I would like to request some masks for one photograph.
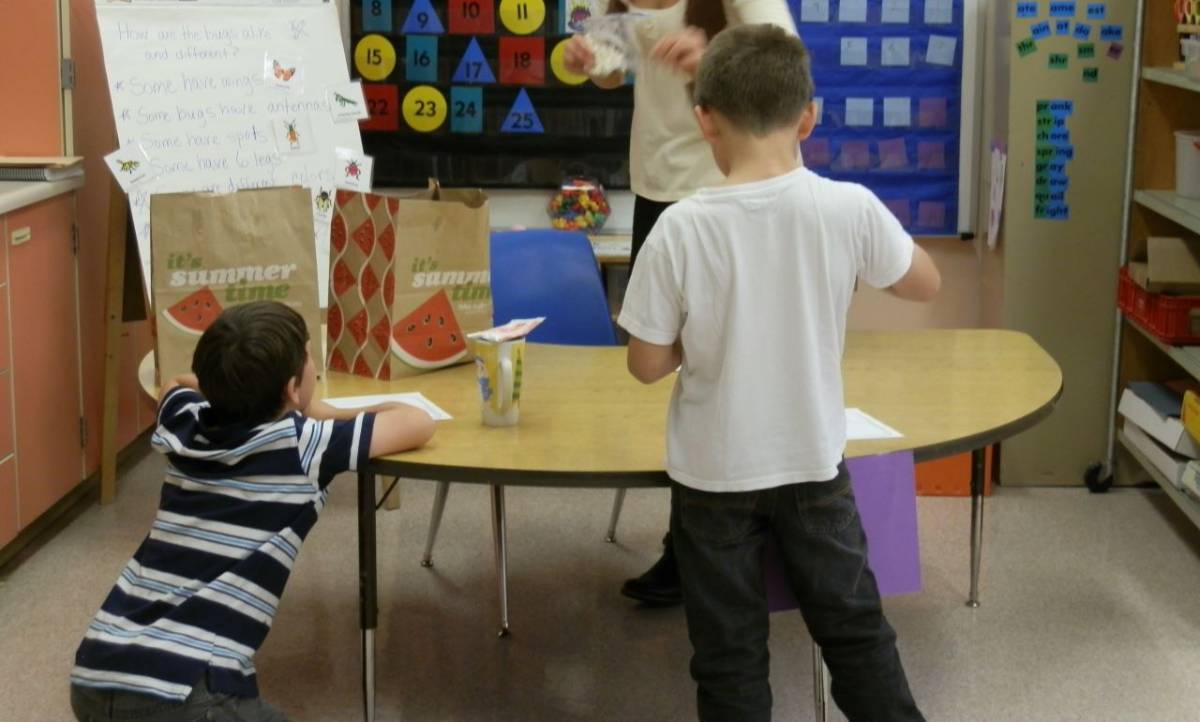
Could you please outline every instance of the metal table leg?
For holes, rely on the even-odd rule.
[[[610,543],[615,543],[615,538],[616,530],[627,490],[623,487],[616,490],[608,530],[604,541]]]
[[[507,580],[507,552],[506,525],[504,501],[504,487],[500,485],[492,485],[492,502],[494,541],[495,555],[501,622],[499,637],[505,637],[510,635],[509,624]]]
[[[432,553],[434,545],[442,519],[450,485],[450,482],[438,482],[431,518],[424,555],[421,561],[421,566],[428,568],[433,566]]]
[[[820,646],[814,641],[812,645],[813,655],[813,680],[815,715],[816,722],[827,722],[828,690],[826,670]]]
[[[373,474],[360,470],[358,477],[360,615],[360,625],[362,632],[362,685],[364,719],[368,722],[375,722],[375,630],[377,626],[377,589],[375,481]]]
[[[967,606],[973,608],[979,608],[979,579],[982,549],[983,501],[983,489],[986,470],[985,463],[985,449],[981,448],[972,451],[972,465],[970,485],[971,493],[971,530],[970,591]]]

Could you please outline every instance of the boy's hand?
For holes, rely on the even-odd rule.
[[[700,62],[707,45],[707,37],[704,31],[695,27],[689,27],[681,31],[669,34],[658,41],[650,53],[650,57],[671,66],[689,77],[694,78]]]

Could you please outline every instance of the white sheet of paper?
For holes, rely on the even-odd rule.
[[[1004,148],[994,145],[992,149],[991,160],[991,184],[989,200],[989,214],[987,244],[990,249],[995,249],[999,239],[999,229],[1003,211],[1007,154]]]
[[[847,98],[846,102],[845,125],[850,126],[863,127],[872,126],[874,121],[874,99],[870,98]]]
[[[348,149],[340,147],[336,149],[336,162],[334,170],[335,178],[335,185],[339,188],[354,191],[371,192],[372,188],[373,164],[373,157]]]
[[[925,24],[950,24],[953,20],[953,4],[952,0],[926,0],[925,7]]]
[[[910,13],[910,0],[883,0],[881,21],[884,23],[894,23],[905,24],[909,23]]]
[[[341,122],[366,119],[370,117],[365,99],[361,81],[352,82],[326,87],[326,99],[329,105],[331,115],[336,121]]]
[[[616,241],[609,240],[593,241],[592,246],[596,256],[601,257],[612,257],[629,256],[632,252],[632,244],[631,240]]]
[[[953,66],[954,62],[957,45],[957,38],[946,36],[935,36],[930,36],[926,57],[927,62],[934,65]]]
[[[422,394],[417,392],[404,393],[329,398],[324,400],[328,405],[341,409],[354,409],[370,407],[385,403],[401,403],[425,410],[435,421],[450,420],[454,418]]]
[[[847,440],[862,440],[881,439],[902,438],[903,434],[891,427],[857,408],[845,408],[847,427]]]
[[[910,127],[912,124],[911,97],[885,97],[883,103],[884,127]]]
[[[829,0],[801,0],[801,22],[821,23],[825,23],[829,22],[830,16],[830,5]]]
[[[106,165],[125,193],[129,194],[132,189],[153,178],[156,174],[145,151],[139,143],[129,143],[104,157]]]
[[[839,21],[845,23],[853,22],[860,23],[865,23],[867,18],[867,0],[841,0],[839,6]]]
[[[861,37],[845,37],[841,39],[841,64],[844,66],[864,66],[867,64],[868,52],[868,42],[867,38]]]
[[[910,52],[910,39],[906,37],[888,37],[881,40],[881,65],[889,67],[906,67],[911,65]]]

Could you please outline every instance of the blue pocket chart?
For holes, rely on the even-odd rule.
[[[828,12],[814,10],[817,0],[789,0],[800,32],[811,52],[814,81],[822,112],[812,137],[801,145],[805,163],[822,176],[866,185],[888,206],[911,234],[950,235],[958,232],[959,152],[963,42],[963,0],[871,0],[863,23],[858,5],[846,14],[837,6]],[[1023,0],[1017,8],[1036,17],[1041,3]]]

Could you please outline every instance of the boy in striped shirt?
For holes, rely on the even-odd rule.
[[[71,676],[71,706],[80,722],[135,719],[148,722],[226,718],[259,722],[287,719],[258,696],[253,655],[265,639],[299,549],[327,500],[327,486],[338,473],[355,470],[369,458],[419,447],[431,438],[435,425],[425,412],[405,405],[389,405],[363,411],[342,411],[312,399],[317,375],[308,350],[308,332],[300,315],[281,303],[255,302],[227,309],[201,337],[193,358],[193,372],[163,385],[153,446],[169,460],[158,511],[151,529],[93,619],[78,650]]]

